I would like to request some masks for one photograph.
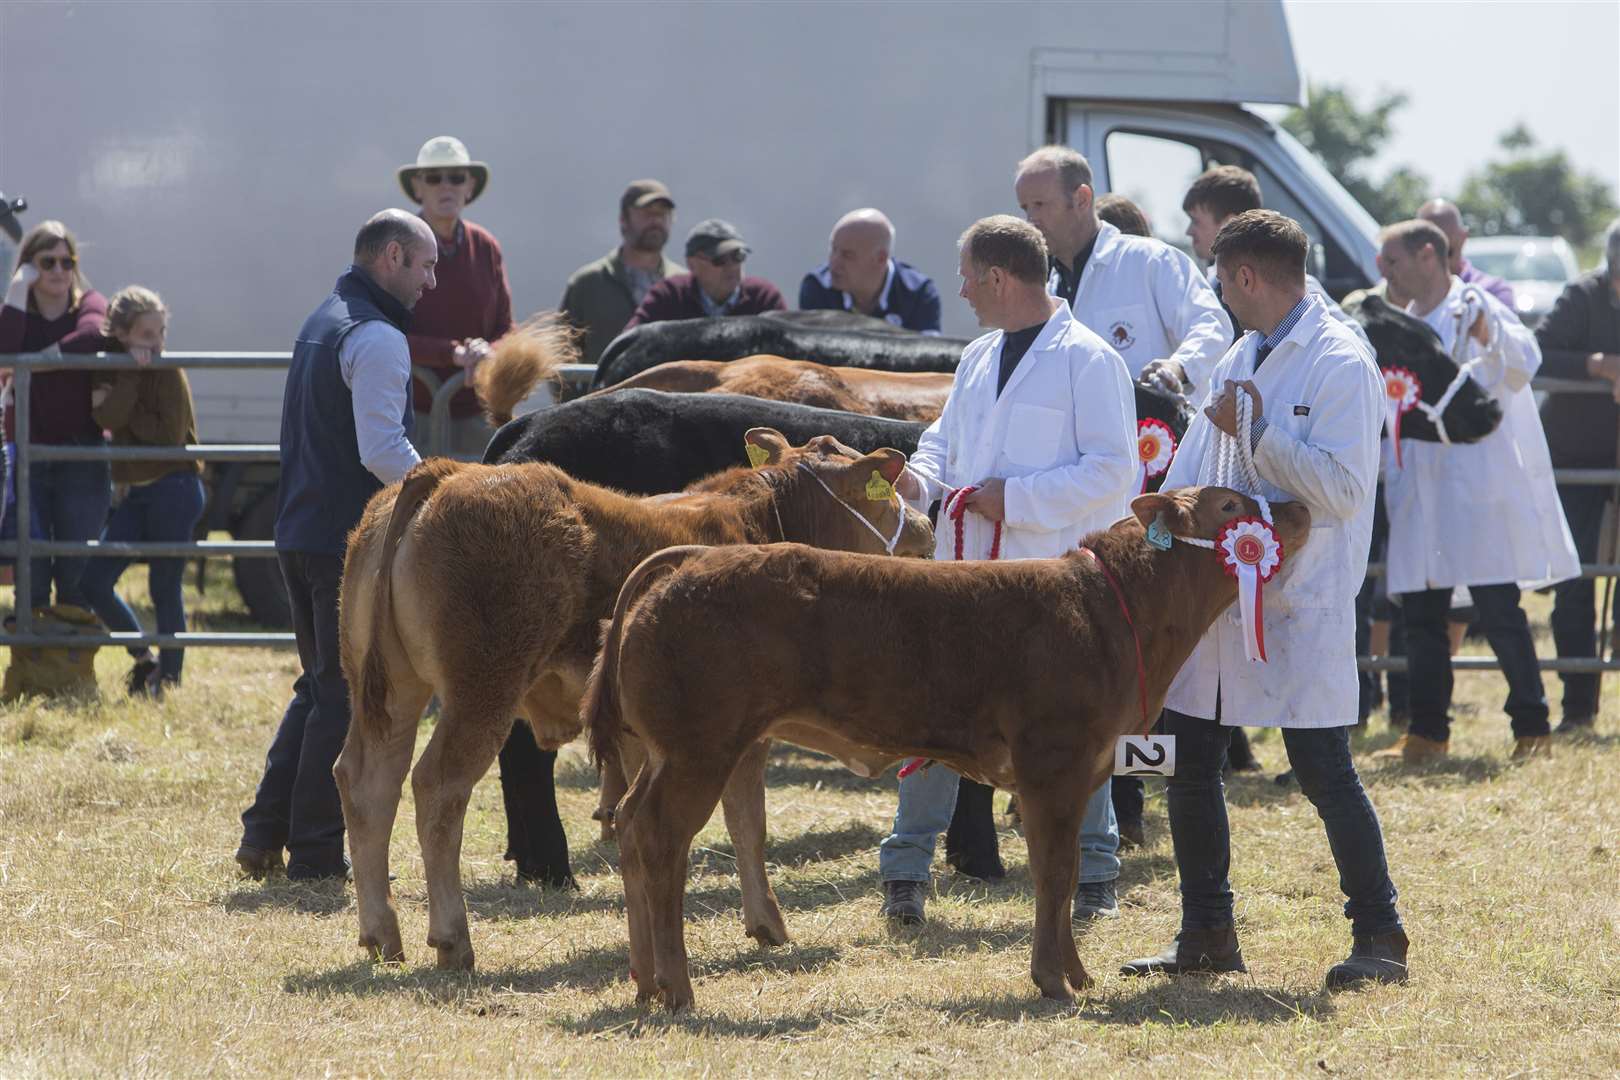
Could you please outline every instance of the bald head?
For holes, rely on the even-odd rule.
[[[386,209],[372,216],[356,234],[353,257],[354,264],[365,270],[377,284],[397,299],[408,309],[413,307],[424,291],[436,286],[437,241],[431,227],[419,216],[397,209]]]
[[[1429,222],[1439,228],[1446,238],[1449,250],[1449,267],[1452,273],[1460,273],[1463,247],[1469,235],[1458,208],[1447,200],[1436,198],[1424,204],[1417,213],[1417,219]]]
[[[829,273],[833,287],[850,294],[861,309],[868,311],[876,301],[886,279],[895,236],[894,226],[882,212],[873,208],[861,208],[845,214],[835,225],[830,238]]]

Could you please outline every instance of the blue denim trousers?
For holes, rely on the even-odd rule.
[[[106,462],[34,462],[30,464],[31,538],[64,541],[97,540],[105,524],[111,499],[110,471]],[[31,607],[43,607],[52,603],[52,583],[55,582],[56,602],[89,607],[81,591],[81,581],[88,559],[63,557],[31,559]],[[17,539],[15,495],[15,444],[6,444],[10,476],[3,521],[0,525],[0,539]],[[78,445],[103,445],[101,438],[80,440]]]
[[[1166,708],[1162,715],[1163,732],[1176,738],[1176,767],[1166,786],[1168,813],[1181,889],[1183,930],[1220,929],[1234,924],[1234,897],[1229,880],[1230,836],[1223,778],[1229,731],[1216,720],[1196,718]],[[1343,909],[1356,934],[1380,934],[1402,925],[1395,907],[1396,891],[1389,875],[1379,820],[1363,788],[1351,757],[1348,726],[1310,729],[1281,729],[1288,759],[1302,790],[1322,820],[1347,901]]]
[[[920,769],[899,781],[899,802],[891,834],[879,846],[880,877],[884,881],[902,880],[929,881],[937,835],[949,828],[956,804],[960,776],[953,771],[937,763],[926,769]],[[1109,784],[1103,783],[1087,802],[1079,836],[1080,864],[1079,882],[1111,881],[1119,876],[1119,836]]]
[[[101,538],[109,542],[190,541],[204,508],[205,494],[200,477],[190,470],[171,473],[147,484],[132,486],[113,514]],[[94,558],[81,579],[80,589],[90,606],[109,628],[116,631],[140,631],[136,615],[115,591],[116,582],[134,559],[119,557]],[[186,625],[182,586],[185,561],[179,558],[156,558],[149,560],[149,585],[159,634],[184,633]],[[159,674],[165,682],[179,682],[185,650],[165,647],[160,654]],[[146,650],[132,647],[130,654],[140,657]]]

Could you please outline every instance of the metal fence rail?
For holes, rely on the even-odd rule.
[[[32,583],[32,558],[39,556],[229,558],[272,558],[276,554],[273,541],[200,541],[189,543],[145,543],[69,542],[32,539],[29,528],[19,527],[17,541],[0,542],[0,557],[15,559],[17,632],[0,634],[0,646],[63,644],[192,647],[293,646],[294,634],[270,632],[154,634],[113,632],[64,638],[34,633],[31,605],[26,602]],[[279,461],[279,448],[273,444],[199,444],[182,447],[71,446],[32,444],[28,407],[16,408],[16,512],[19,523],[30,521],[29,468],[37,461],[232,461],[250,463]],[[125,354],[67,355],[50,352],[0,357],[0,365],[15,369],[15,401],[28,402],[34,372],[44,370],[129,370],[141,367]],[[292,358],[289,352],[174,352],[155,359],[148,367],[157,369],[214,368],[241,370],[286,368]],[[443,380],[433,371],[418,367],[412,373],[433,391],[426,445],[431,449],[451,446],[451,401],[467,384],[465,370]],[[1614,388],[1604,381],[1539,378],[1532,381],[1533,392],[1549,394],[1610,394]],[[1620,487],[1620,469],[1560,469],[1553,472],[1559,484]],[[1542,670],[1591,673],[1620,670],[1620,661],[1588,658],[1541,659]],[[557,373],[568,397],[588,391],[596,369],[592,364],[563,365]],[[1357,665],[1364,671],[1406,671],[1406,658],[1361,656]],[[1486,671],[1500,668],[1494,657],[1454,656],[1454,671]],[[1620,578],[1620,563],[1583,564],[1583,578]],[[1385,565],[1373,562],[1368,568],[1368,577],[1382,576]],[[539,404],[554,404],[559,395],[553,390]]]

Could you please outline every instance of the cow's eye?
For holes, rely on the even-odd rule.
[[[1222,512],[1229,513],[1234,513],[1238,511],[1240,507],[1236,500],[1228,499],[1223,505]]]

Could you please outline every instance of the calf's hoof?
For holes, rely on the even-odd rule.
[[[437,957],[437,966],[440,970],[472,972],[475,966],[475,953],[469,941],[456,942],[448,944],[441,944],[430,938],[428,943],[436,949]]]
[[[614,825],[615,812],[613,808],[598,807],[592,814],[592,819],[600,823],[600,841],[607,843],[616,841],[616,835]]]
[[[675,1013],[692,1007],[694,999],[691,986],[685,979],[681,980],[682,985],[677,985],[671,980],[660,977],[657,981],[664,1006],[667,1012]]]
[[[985,881],[998,881],[1006,878],[1006,870],[998,853],[992,852],[988,854],[964,852],[955,852],[947,854],[947,863],[959,874]]]
[[[778,919],[776,920],[761,920],[745,929],[745,935],[764,947],[777,947],[785,945],[789,940],[785,925]]]
[[[1071,1004],[1074,1000],[1074,994],[1066,977],[1061,973],[1045,973],[1032,971],[1032,977],[1043,998]]]
[[[361,935],[358,943],[372,961],[384,963],[404,963],[405,954],[400,936],[397,932],[391,934]]]

